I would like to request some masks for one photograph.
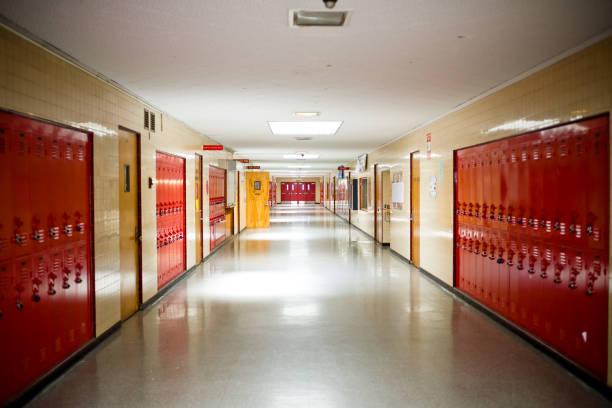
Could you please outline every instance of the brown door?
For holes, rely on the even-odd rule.
[[[381,233],[380,242],[384,244],[390,243],[390,233],[391,201],[391,181],[390,170],[386,170],[381,172],[380,184],[380,188],[382,197],[381,204],[382,202],[381,213],[381,227],[380,229]]]
[[[269,189],[269,172],[246,172],[246,178],[247,204],[246,202],[247,217],[246,224],[247,228],[269,228],[270,216],[268,203]]]
[[[377,163],[374,166],[374,195],[375,193],[374,202],[374,222],[375,238],[377,242],[382,242],[382,194],[379,169]]]
[[[124,320],[137,311],[139,304],[139,251],[140,243],[138,203],[139,199],[138,160],[138,135],[124,130],[119,130],[119,200],[120,230],[120,287],[121,309],[121,319]]]
[[[196,247],[196,263],[200,263],[202,260],[203,242],[202,244],[203,229],[202,194],[202,156],[196,154],[195,191],[195,215]]]
[[[420,266],[420,165],[419,152],[414,152],[410,154],[411,166],[411,201],[410,199],[411,211],[410,219],[411,221],[411,229],[410,233],[411,241],[410,261],[416,266]]]
[[[236,216],[236,226],[237,224],[236,233],[240,233],[241,228],[240,223],[241,225],[241,219],[240,215],[241,211],[241,193],[242,195],[240,188],[240,171],[236,171],[236,203],[237,207]]]

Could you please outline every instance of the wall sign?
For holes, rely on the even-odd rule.
[[[223,146],[221,145],[203,145],[202,148],[202,150],[207,151],[219,151],[223,150]]]
[[[427,151],[426,159],[429,160],[431,159],[431,133],[428,133],[426,136],[426,153]]]

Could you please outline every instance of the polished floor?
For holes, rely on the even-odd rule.
[[[246,230],[153,306],[129,319],[124,326],[31,402],[31,407],[310,407],[598,407],[610,406],[608,401],[576,379],[556,363],[501,326],[443,290],[363,234],[318,205],[278,207],[273,211],[270,229]]]

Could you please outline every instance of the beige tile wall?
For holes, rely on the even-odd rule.
[[[146,106],[140,101],[20,37],[7,29],[0,27],[0,108],[13,110],[60,123],[90,129],[96,128],[94,135],[94,226],[96,331],[98,335],[120,320],[118,237],[119,232],[118,203],[118,153],[117,130],[120,125],[141,133],[143,256],[143,299],[147,300],[157,292],[155,188],[149,189],[147,181],[149,176],[155,178],[155,150],[186,156],[186,182],[187,208],[193,208],[195,197],[194,183],[195,163],[192,147],[214,142],[156,110],[158,131],[151,133],[143,128],[143,111]],[[195,221],[193,211],[187,211],[187,267],[193,266],[195,262]],[[229,157],[229,153],[205,155],[204,166]]]
[[[372,165],[376,163],[390,166],[392,175],[401,176],[405,184],[405,200],[402,210],[393,209],[391,223],[391,248],[410,259],[409,221],[410,179],[410,153],[419,150],[422,157],[426,151],[426,134],[431,133],[431,159],[421,158],[421,182],[420,186],[421,232],[420,260],[423,268],[452,286],[453,279],[453,150],[525,132],[532,129],[490,131],[495,127],[523,119],[532,121],[555,120],[562,123],[585,117],[611,112],[612,106],[612,38],[607,38],[502,89],[415,131],[396,141],[369,154],[369,170],[365,173],[371,181]],[[373,212],[353,212],[352,219],[354,224],[373,235]],[[608,382],[612,385],[612,291],[610,291],[609,336],[609,369]],[[438,195],[434,198],[429,195],[429,181],[431,176],[437,176]],[[354,173],[353,178],[362,176]]]

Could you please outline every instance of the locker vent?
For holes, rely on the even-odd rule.
[[[144,127],[145,129],[149,129],[149,111],[145,109],[144,112]]]

